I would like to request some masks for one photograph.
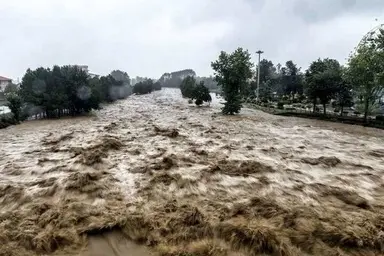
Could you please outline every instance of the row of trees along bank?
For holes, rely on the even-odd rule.
[[[350,57],[346,65],[342,66],[337,60],[328,58],[314,60],[304,73],[293,61],[287,61],[285,66],[275,65],[270,61],[265,59],[260,62],[260,100],[257,104],[276,102],[278,107],[282,107],[286,104],[298,103],[311,104],[314,112],[318,111],[317,104],[321,104],[323,108],[323,113],[326,114],[326,105],[330,103],[343,114],[343,108],[354,106],[364,114],[364,119],[367,120],[368,115],[372,114],[372,110],[380,101],[384,94],[384,31],[380,31],[380,33],[364,43]],[[222,89],[222,93],[226,102],[222,110],[224,114],[232,114],[240,112],[242,100],[255,98],[257,74],[253,69],[254,65],[251,61],[251,54],[243,48],[239,48],[232,53],[221,52],[217,60],[211,63],[215,76],[215,80]]]
[[[99,109],[100,104],[104,102],[112,102],[116,100],[125,98],[132,93],[132,88],[130,84],[130,79],[127,73],[119,70],[112,71],[109,75],[105,76],[91,78],[87,73],[76,66],[54,66],[52,69],[48,68],[38,68],[35,70],[28,69],[23,78],[19,90],[18,90],[7,95],[8,105],[17,121],[22,120],[30,116],[39,114],[49,118],[58,117],[65,115],[76,115],[96,109]]]

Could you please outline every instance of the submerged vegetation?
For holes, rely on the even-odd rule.
[[[199,82],[201,83],[196,83],[196,81],[194,77],[188,76],[181,82],[180,87],[181,93],[184,98],[188,98],[192,101],[195,100],[195,104],[198,106],[202,105],[205,102],[211,102],[212,100],[211,96],[207,87],[206,88],[203,81]]]

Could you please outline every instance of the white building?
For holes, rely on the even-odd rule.
[[[0,91],[4,91],[5,87],[9,84],[12,83],[12,79],[7,78],[2,76],[0,76]]]
[[[72,65],[80,69],[88,74],[89,73],[89,69],[88,65]]]

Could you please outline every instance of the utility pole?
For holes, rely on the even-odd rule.
[[[257,86],[256,95],[257,103],[259,103],[259,96],[260,80],[260,62],[261,54],[265,53],[264,52],[260,50],[256,52],[258,55],[258,69]]]

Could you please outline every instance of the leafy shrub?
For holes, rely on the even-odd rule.
[[[162,89],[161,83],[159,82],[157,82],[153,84],[153,88],[156,92],[157,91]]]
[[[195,104],[199,106],[200,105],[204,102],[211,102],[212,100],[211,96],[207,87],[206,88],[203,81],[199,83],[201,84],[196,85],[193,90],[192,97],[196,99]]]
[[[7,99],[8,103],[7,105],[13,114],[15,120],[18,121],[20,120],[21,110],[22,104],[22,100],[20,96],[18,94],[14,93],[11,93],[7,95]]]
[[[141,95],[142,94],[147,94],[151,93],[154,89],[154,85],[152,80],[150,79],[143,81],[135,84],[133,89],[133,93]]]
[[[195,77],[187,76],[182,82],[180,85],[180,89],[183,97],[188,98],[193,98],[194,91],[196,84],[196,80],[193,78]]]
[[[4,115],[0,117],[0,129],[6,128],[7,127],[11,125],[15,125],[19,123],[18,122],[13,116],[14,115]]]

